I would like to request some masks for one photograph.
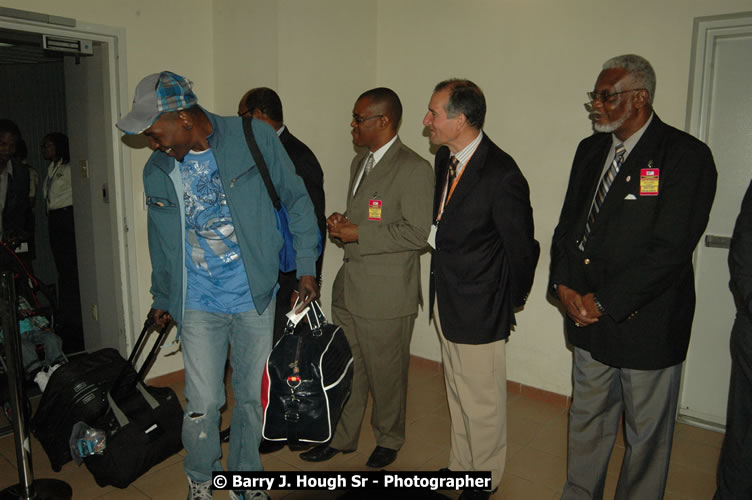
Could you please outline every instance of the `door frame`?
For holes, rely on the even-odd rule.
[[[741,33],[747,32],[752,24],[752,11],[725,15],[695,18],[693,31],[692,54],[690,62],[690,71],[686,121],[685,128],[689,133],[703,141],[708,138],[710,97],[712,89],[712,68],[714,61],[714,50],[717,39]]]
[[[685,130],[707,144],[709,134],[711,97],[713,89],[713,68],[715,61],[715,48],[718,40],[728,37],[752,32],[752,12],[742,12],[726,15],[699,17],[694,20],[692,51],[690,62],[689,85]],[[721,431],[725,430],[725,425],[708,421],[683,409],[687,389],[682,376],[677,413],[678,421],[712,430]],[[693,263],[697,272],[699,250],[695,249]],[[695,287],[699,286],[698,279],[699,273],[695,272]],[[687,369],[685,362],[683,370]]]
[[[135,337],[134,326],[139,324],[141,316],[133,307],[139,305],[136,244],[135,236],[131,230],[135,214],[130,150],[120,141],[120,135],[113,124],[109,135],[112,154],[107,166],[115,183],[110,188],[110,210],[114,212],[116,226],[113,231],[113,241],[98,244],[110,245],[116,270],[122,277],[122,286],[113,290],[116,305],[119,345],[109,346],[119,349],[121,353],[131,352]],[[108,56],[107,75],[111,86],[108,106],[113,117],[121,117],[121,110],[128,110],[126,51],[126,29],[82,22],[72,19],[45,15],[37,13],[3,8],[0,12],[0,27],[12,30],[80,38],[100,42],[107,47]]]

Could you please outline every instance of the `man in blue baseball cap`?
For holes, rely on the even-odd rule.
[[[182,434],[186,455],[184,463],[189,483],[188,499],[208,499],[212,497],[211,484],[212,471],[222,470],[219,431],[220,408],[225,404],[224,371],[229,346],[234,398],[228,469],[234,471],[262,471],[258,450],[261,437],[262,412],[259,388],[266,358],[271,349],[281,237],[276,225],[275,209],[249,150],[239,117],[218,117],[199,106],[190,80],[165,70],[145,77],[137,86],[131,111],[116,124],[125,134],[144,134],[153,152],[145,166],[143,176],[148,215],[148,232],[152,271],[153,306],[149,314],[160,327],[175,319],[184,357],[186,406]],[[287,207],[296,251],[298,290],[303,308],[320,295],[316,280],[318,230],[313,207],[302,181],[273,129],[259,120],[252,121],[252,129],[282,203]],[[263,491],[230,491],[232,499],[269,498]]]

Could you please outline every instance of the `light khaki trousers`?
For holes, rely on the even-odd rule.
[[[440,338],[448,403],[451,421],[451,447],[448,468],[453,471],[490,471],[492,475],[492,488],[496,488],[501,481],[505,467],[507,448],[507,406],[505,350],[505,340],[479,345],[460,344],[451,342],[444,337],[439,319],[438,300],[435,301],[433,318]]]

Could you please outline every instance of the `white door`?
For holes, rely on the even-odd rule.
[[[123,342],[120,338],[121,320],[118,313],[118,301],[122,300],[120,293],[122,285],[118,267],[115,235],[116,217],[109,191],[114,184],[110,178],[113,172],[112,135],[113,121],[110,111],[110,83],[108,79],[108,52],[105,44],[96,43],[93,57],[81,57],[78,62],[72,57],[66,57],[65,66],[66,103],[70,144],[77,251],[85,347],[89,352],[103,347],[117,347]]]
[[[713,427],[723,427],[725,422],[730,369],[729,339],[735,313],[733,301],[728,285],[728,240],[731,236],[744,193],[752,178],[752,75],[752,15],[700,19],[695,22],[695,39],[688,130],[708,144],[712,150],[718,171],[718,187],[708,227],[695,255],[697,303],[691,340],[683,375],[679,414],[683,420]]]

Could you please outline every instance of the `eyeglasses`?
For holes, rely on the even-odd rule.
[[[252,112],[249,110],[247,110],[243,112],[238,112],[238,116],[241,117],[250,117],[252,116]]]
[[[362,124],[363,122],[377,118],[380,118],[384,116],[383,114],[374,115],[369,117],[362,117],[356,114],[352,114],[352,120],[358,124]]]
[[[619,95],[624,93],[645,90],[647,90],[643,88],[636,89],[632,89],[613,93],[609,93],[605,91],[599,92],[586,92],[587,95],[591,102],[600,101],[601,103],[612,102],[613,98]]]

